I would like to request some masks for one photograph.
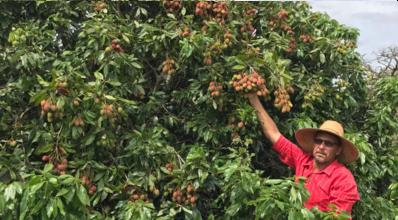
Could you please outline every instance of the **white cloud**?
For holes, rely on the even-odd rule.
[[[345,14],[343,15],[358,13],[362,12],[371,13],[375,13],[392,14],[398,12],[398,2],[394,1],[337,1],[309,1],[311,5],[312,5],[314,9],[325,9],[334,13],[335,14]]]
[[[362,54],[364,54],[366,59],[371,60],[375,58],[375,53],[386,47],[395,45],[398,46],[398,24],[396,23],[398,20],[398,1],[387,0],[357,1],[309,1],[309,3],[312,7],[314,11],[326,12],[331,18],[336,19],[340,23],[351,27],[358,28],[360,32],[360,35],[358,41],[358,51]]]

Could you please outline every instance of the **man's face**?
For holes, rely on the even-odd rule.
[[[314,144],[313,155],[315,162],[319,165],[327,165],[334,161],[336,158],[336,156],[340,155],[342,150],[340,146],[339,145],[339,139],[336,137],[330,134],[322,132],[320,132],[315,135],[314,140]]]

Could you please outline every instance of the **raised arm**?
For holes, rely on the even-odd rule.
[[[262,105],[258,97],[255,93],[245,95],[249,98],[250,103],[255,110],[257,116],[259,120],[264,134],[271,142],[273,144],[278,140],[281,134],[272,118],[270,117]]]

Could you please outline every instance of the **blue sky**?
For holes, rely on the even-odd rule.
[[[355,1],[339,0],[310,0],[309,3],[312,7],[314,11],[324,12],[341,23],[359,29],[360,33],[358,41],[358,50],[360,54],[364,55],[365,60],[370,61],[374,60],[376,56],[375,54],[385,47],[392,46],[398,46],[398,0],[359,0]],[[377,65],[373,61],[372,65]]]

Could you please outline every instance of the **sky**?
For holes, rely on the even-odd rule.
[[[378,64],[374,61],[376,57],[376,53],[382,49],[391,46],[398,46],[398,0],[358,0],[354,1],[348,0],[310,0],[309,3],[312,7],[313,11],[325,12],[332,18],[345,25],[359,29],[360,35],[358,39],[358,50],[360,54],[364,55],[365,60],[370,62],[374,67]]]

